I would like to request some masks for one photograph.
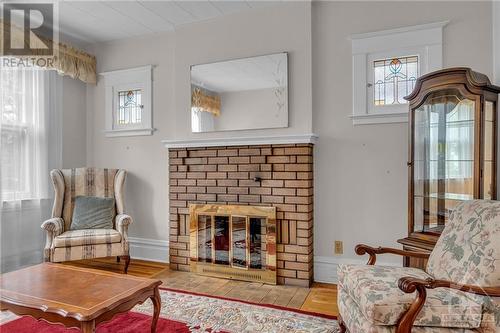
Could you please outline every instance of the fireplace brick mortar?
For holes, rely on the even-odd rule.
[[[311,286],[313,277],[313,144],[286,144],[282,145],[272,145],[169,149],[169,211],[170,268],[189,272],[189,203],[207,204],[228,204],[272,206],[277,207],[277,279],[279,284],[306,286]]]

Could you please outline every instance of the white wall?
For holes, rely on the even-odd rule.
[[[444,66],[468,66],[491,77],[493,73],[492,22],[492,4],[487,2],[394,2],[312,2],[293,2],[263,9],[257,9],[183,27],[175,32],[92,45],[91,52],[97,56],[98,72],[150,64],[156,65],[153,74],[153,107],[154,127],[158,129],[152,137],[104,138],[104,88],[101,79],[96,87],[88,86],[86,94],[87,124],[87,165],[126,168],[129,172],[127,191],[127,210],[136,220],[130,231],[133,237],[168,240],[167,152],[159,141],[163,139],[178,139],[261,135],[318,133],[320,138],[315,150],[315,250],[318,279],[331,280],[334,275],[334,263],[361,260],[353,252],[354,245],[362,242],[374,245],[398,246],[395,241],[407,234],[407,124],[353,126],[349,115],[352,109],[351,48],[349,36],[353,34],[446,20],[451,21],[444,31]],[[283,129],[192,134],[190,130],[190,96],[189,65],[278,52],[289,51],[289,100],[290,128]],[[345,255],[337,257],[333,256],[333,240],[343,240]],[[384,259],[389,262],[400,263],[400,259]],[[75,161],[76,156],[69,156],[66,161]]]
[[[260,9],[255,9],[209,21],[186,26],[175,33],[176,42],[175,55],[175,105],[176,109],[175,132],[171,139],[180,139],[197,138],[266,135],[307,134],[312,132],[311,79],[311,4],[307,2],[289,2]],[[191,133],[190,126],[190,65],[282,52],[289,52],[288,64],[289,70],[289,128],[213,133]]]
[[[62,158],[63,168],[67,168],[82,167],[86,165],[86,89],[86,84],[81,81],[65,76],[63,79],[63,102],[62,100],[63,109],[62,113],[63,119],[63,137]]]
[[[500,85],[500,1],[493,1],[493,6],[492,15],[493,23],[492,27],[493,35],[493,55],[494,77],[494,82],[498,85]]]
[[[156,130],[152,136],[106,138],[103,132],[105,127],[105,92],[103,79],[99,76],[97,86],[87,86],[87,111],[88,115],[87,164],[98,167],[122,168],[128,171],[126,187],[126,210],[134,219],[134,223],[130,228],[130,236],[164,240],[168,239],[167,150],[161,146],[161,139],[171,137],[175,127],[174,121],[175,115],[173,104],[174,96],[173,78],[174,74],[173,64],[175,40],[172,34],[164,34],[93,45],[93,52],[97,58],[98,72],[135,67],[148,64],[154,65],[153,76],[153,120]]]
[[[104,137],[104,87],[102,77],[95,88],[89,85],[87,91],[87,164],[99,167],[120,167],[128,170],[126,201],[126,209],[135,220],[130,229],[131,236],[143,239],[168,240],[168,224],[167,151],[161,144],[161,139],[177,139],[208,136],[255,135],[253,131],[218,133],[190,134],[190,65],[285,51],[289,51],[290,91],[290,107],[291,127],[286,129],[262,130],[261,133],[310,133],[312,128],[311,90],[310,3],[288,3],[263,9],[254,9],[215,20],[190,25],[171,33],[166,33],[112,42],[94,44],[90,50],[97,58],[98,72],[127,68],[149,64],[155,65],[153,72],[153,122],[157,131],[151,136],[108,138]]]
[[[364,125],[353,126],[349,115],[352,109],[351,46],[349,36],[353,34],[447,20],[452,21],[444,28],[444,67],[467,66],[492,77],[491,18],[491,3],[485,2],[377,2],[314,2],[312,10],[313,60],[313,118],[314,132],[320,136],[315,152],[315,254],[324,262],[355,261],[360,259],[354,252],[354,246],[360,242],[373,245],[398,246],[396,240],[407,235],[407,124]],[[344,240],[344,256],[333,257],[333,240]],[[393,263],[401,263],[400,259],[382,258]]]
[[[288,115],[283,110],[279,110],[277,106],[277,99],[275,93],[275,89],[258,89],[254,90],[238,91],[224,92],[219,94],[221,98],[221,111],[220,116],[215,117],[215,130],[224,130],[247,129],[257,128],[284,127],[288,125],[287,121]]]

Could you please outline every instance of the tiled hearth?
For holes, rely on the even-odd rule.
[[[313,144],[281,144],[275,145],[230,146],[199,148],[169,148],[170,188],[170,268],[186,271],[190,270],[189,263],[190,252],[189,225],[189,205],[193,203],[206,204],[214,203],[236,205],[271,206],[276,207],[277,243],[277,284],[310,286],[313,276]]]

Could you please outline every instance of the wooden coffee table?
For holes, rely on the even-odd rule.
[[[44,263],[16,271],[0,275],[0,309],[10,311],[20,316],[27,315],[54,323],[61,323],[68,327],[79,327],[83,333],[94,332],[98,324],[112,319],[116,314],[128,311],[136,305],[142,303],[149,298],[153,301],[154,309],[151,328],[152,333],[156,332],[156,328],[161,306],[161,301],[158,288],[162,281],[137,277],[90,269],[79,268],[65,265],[49,263]]]

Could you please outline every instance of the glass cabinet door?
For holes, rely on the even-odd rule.
[[[483,181],[482,194],[484,199],[490,200],[495,198],[495,189],[494,178],[496,166],[495,159],[495,120],[496,104],[490,101],[486,101],[485,104],[484,120],[483,124],[484,130],[484,153],[483,158],[484,162],[483,169]]]
[[[441,233],[450,212],[461,201],[474,199],[474,131],[475,101],[465,98],[457,91],[452,89],[430,94],[426,100],[419,108],[414,110],[413,147],[413,176],[414,188],[413,205],[414,231],[436,233]]]

